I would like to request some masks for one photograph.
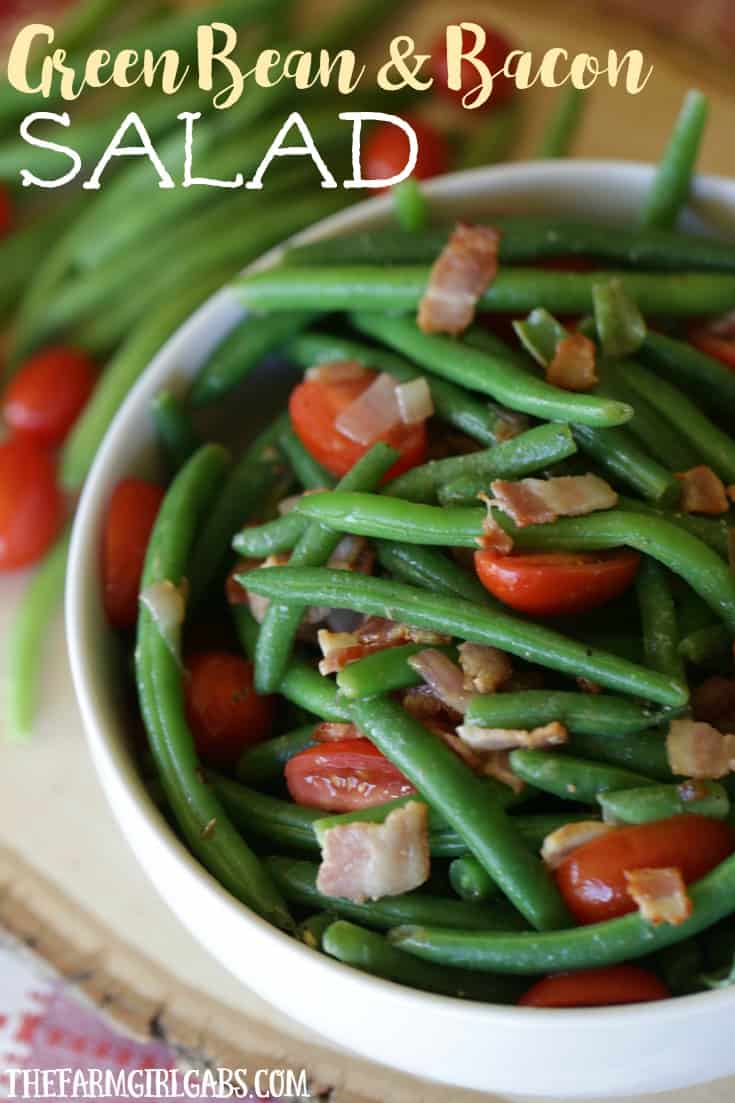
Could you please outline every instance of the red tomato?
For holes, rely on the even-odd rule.
[[[687,814],[649,823],[621,828],[592,840],[576,849],[563,860],[555,871],[556,881],[569,909],[581,924],[593,923],[623,915],[636,909],[636,905],[627,890],[624,872],[642,868],[678,867],[686,884],[697,880],[721,863],[735,848],[735,830],[728,823],[693,814]]]
[[[46,451],[33,441],[14,438],[0,444],[0,571],[8,571],[27,566],[38,560],[53,542],[63,522],[64,512],[63,498],[57,484],[53,463]]]
[[[732,337],[720,336],[709,331],[705,328],[696,328],[689,331],[689,341],[702,352],[720,361],[729,368],[735,370],[735,341]]]
[[[0,184],[0,236],[6,236],[12,228],[13,224],[13,216],[14,212],[12,199],[9,190]]]
[[[389,179],[401,173],[408,162],[409,152],[408,136],[394,124],[383,123],[371,131],[364,145],[362,155],[362,170],[366,179],[375,180]],[[426,179],[446,173],[450,159],[448,146],[442,135],[430,124],[414,117],[406,117],[406,121],[412,126],[418,141],[418,158],[412,174],[415,179]]]
[[[47,349],[28,360],[9,384],[4,398],[3,411],[6,422],[16,433],[30,436],[45,444],[58,445],[64,438],[90,397],[96,382],[95,366],[84,352],[71,348],[55,347]]]
[[[519,1006],[546,1008],[592,1007],[653,1001],[668,998],[670,993],[656,975],[638,966],[626,964],[616,966],[552,975],[542,979],[531,987],[518,1001]]]
[[[501,555],[491,551],[475,552],[475,566],[480,581],[495,597],[513,608],[531,615],[546,616],[582,613],[602,605],[623,593],[635,578],[640,562],[639,554],[626,548],[608,552],[590,553],[537,553]]]
[[[359,397],[375,378],[375,373],[367,372],[364,377],[337,383],[329,383],[318,380],[307,380],[297,386],[291,394],[289,410],[294,430],[304,446],[317,461],[336,477],[343,477],[370,448],[346,437],[335,428],[335,421],[340,413]],[[400,424],[379,438],[398,450],[400,457],[384,478],[387,481],[415,466],[424,463],[427,450],[427,438],[425,425],[408,426]]]
[[[121,482],[114,491],[108,509],[103,533],[102,556],[103,600],[108,621],[119,630],[134,626],[137,618],[140,581],[149,540],[164,494],[163,489],[154,483],[136,479],[128,479]]]
[[[502,33],[485,25],[486,42],[478,56],[478,62],[484,63],[492,74],[500,73],[493,81],[492,93],[483,106],[482,110],[488,110],[508,101],[514,95],[515,85],[513,79],[501,73],[507,56],[512,50],[512,46]],[[463,96],[477,86],[481,80],[481,76],[474,64],[468,60],[463,61],[461,67],[462,90],[456,91],[449,88],[446,40],[446,36],[442,35],[436,42],[431,52],[433,73],[436,87],[443,94],[454,101],[462,102]],[[463,32],[463,52],[471,51],[476,37],[471,32]]]
[[[251,663],[238,655],[225,651],[212,651],[191,655],[186,664],[188,677],[185,682],[185,701],[187,718],[194,736],[196,750],[205,764],[222,768],[234,766],[243,751],[250,745],[267,737],[272,729],[275,706],[274,697],[257,695],[253,686],[253,668]]]
[[[413,786],[389,760],[367,739],[349,739],[307,749],[291,758],[284,769],[289,794],[296,803],[330,812],[340,813],[371,807],[413,793]]]

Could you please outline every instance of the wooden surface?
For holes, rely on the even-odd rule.
[[[222,1060],[235,1049],[267,1055],[286,1054],[294,1064],[307,1063],[321,1083],[338,1088],[332,1099],[437,1101],[449,1098],[445,1089],[435,1089],[324,1048],[324,1043],[273,1010],[231,978],[182,929],[147,882],[124,843],[105,804],[87,756],[77,710],[71,696],[61,623],[48,641],[48,666],[43,711],[34,742],[22,748],[1,743],[0,846],[8,851],[0,860],[0,919],[21,934],[41,936],[38,949],[63,965],[85,959],[94,995],[129,1024],[143,1030],[154,1012],[164,1008],[170,1037]],[[538,51],[554,46],[600,53],[611,47],[644,49],[656,67],[644,95],[635,98],[600,88],[594,94],[576,153],[581,156],[653,160],[659,154],[685,89],[699,85],[712,97],[713,116],[703,161],[706,170],[732,175],[735,168],[732,139],[734,91],[731,79],[680,49],[660,45],[653,35],[594,16],[588,6],[527,0],[478,3],[462,3],[461,17],[479,15],[504,27],[519,43]],[[455,3],[412,4],[393,32],[413,30],[427,40],[457,13]],[[735,1094],[735,1082],[654,1097],[661,1103],[723,1103]],[[523,150],[533,150],[549,104],[548,96],[529,94]],[[0,580],[0,640],[4,639],[22,580]],[[498,1097],[451,1091],[453,1103]],[[4,692],[4,669],[0,661],[0,693]]]

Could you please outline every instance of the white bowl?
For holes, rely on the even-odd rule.
[[[101,612],[98,564],[102,517],[113,488],[123,476],[153,469],[153,433],[147,413],[148,401],[165,383],[193,376],[209,351],[243,314],[232,293],[225,291],[212,298],[166,345],[125,402],[100,450],[80,502],[73,534],[67,592],[67,631],[73,677],[92,756],[112,809],[128,841],[154,885],[190,932],[234,975],[285,1012],[343,1046],[376,1061],[424,1077],[475,1090],[575,1097],[631,1094],[677,1088],[735,1073],[730,1015],[735,1014],[735,988],[648,1005],[591,1010],[549,1011],[476,1004],[422,993],[361,974],[307,948],[273,928],[229,895],[205,870],[174,835],[146,793],[138,775],[119,706],[120,658]],[[482,169],[437,180],[426,188],[434,208],[465,217],[482,212],[564,214],[622,221],[634,219],[651,178],[651,168],[634,164],[592,162],[550,162]],[[735,185],[722,179],[700,179],[688,225],[732,234],[735,229]],[[318,225],[300,238],[313,240],[380,223],[390,215],[390,200],[375,198]],[[273,263],[274,252],[259,264]]]

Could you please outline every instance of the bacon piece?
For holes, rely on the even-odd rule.
[[[511,678],[513,671],[510,658],[506,653],[496,648],[465,641],[459,648],[459,660],[464,677],[463,682],[464,688],[468,693],[477,694],[494,693]]]
[[[678,926],[692,914],[693,906],[680,870],[674,867],[644,868],[624,872],[628,892],[638,906],[641,916],[655,926],[665,923]]]
[[[492,751],[485,753],[481,756],[482,764],[482,774],[491,777],[512,789],[514,793],[519,794],[525,789],[526,783],[516,775],[510,764],[509,751]]]
[[[321,838],[322,858],[317,880],[317,890],[326,896],[345,898],[358,903],[400,894],[417,888],[429,878],[430,865],[427,806],[419,801],[412,801],[401,808],[391,812],[383,823],[356,822],[334,826],[326,830]]]
[[[499,506],[520,528],[530,525],[552,523],[562,516],[579,516],[611,508],[617,504],[618,495],[608,483],[591,473],[583,476],[566,476],[551,478],[547,480],[528,478],[517,481],[496,480],[490,486]]]
[[[327,565],[333,569],[347,570],[355,573],[370,574],[375,563],[375,555],[366,538],[361,536],[347,535],[342,538],[330,557]]]
[[[527,416],[494,404],[490,404],[498,418],[494,430],[496,441],[500,443],[514,438],[527,430],[530,424]]]
[[[492,551],[502,555],[509,554],[513,549],[513,539],[500,525],[495,518],[493,511],[496,503],[486,495],[482,494],[478,496],[487,508],[487,512],[483,520],[482,529],[482,535],[476,540],[482,550]],[[468,549],[457,549],[463,552]]]
[[[681,497],[680,508],[687,513],[699,513],[711,515],[719,515],[728,511],[729,505],[723,482],[709,466],[700,465],[682,473],[676,473],[675,477],[681,484]]]
[[[457,336],[473,323],[478,301],[497,274],[500,233],[490,227],[460,224],[454,230],[432,268],[427,288],[419,305],[418,326],[424,333],[445,333]]]
[[[575,333],[565,337],[558,342],[554,356],[546,370],[546,381],[568,391],[581,392],[589,391],[598,381],[595,359],[595,344],[581,333]]]
[[[324,657],[319,665],[319,671],[324,675],[338,672],[351,662],[356,661],[374,652],[407,643],[413,642],[431,645],[445,644],[450,638],[440,634],[415,628],[378,617],[368,617],[358,629],[350,633],[335,633],[323,630],[318,633],[318,641]]]
[[[575,850],[596,838],[609,833],[615,829],[614,825],[595,820],[568,823],[550,833],[544,839],[540,853],[543,861],[552,870],[557,868],[565,858]]]
[[[260,624],[262,624],[269,606],[271,599],[248,591],[247,596],[250,610],[255,620]],[[258,565],[257,569],[263,569],[276,566],[283,566],[288,564],[289,556],[285,554],[275,554],[268,557]]]
[[[714,780],[724,777],[732,771],[735,764],[735,735],[723,734],[706,722],[684,718],[671,721],[666,741],[667,755],[670,768],[674,774],[705,780]]]
[[[365,367],[357,361],[349,360],[343,360],[326,363],[309,368],[304,375],[307,380],[331,384],[352,381],[364,377],[367,373]]]
[[[426,649],[409,658],[408,663],[424,680],[439,700],[449,708],[462,715],[466,709],[469,697],[464,687],[464,678],[461,670],[446,654],[434,649]]]
[[[402,422],[407,425],[416,425],[422,423],[434,415],[434,406],[429,385],[423,376],[396,386],[396,397]]]
[[[346,723],[330,722],[324,721],[316,726],[313,733],[313,738],[316,742],[325,743],[339,742],[345,740],[366,739],[365,735],[353,723]]]
[[[371,445],[400,423],[401,418],[396,393],[396,381],[388,374],[383,372],[351,403],[339,414],[335,421],[335,429],[352,440],[364,446]]]
[[[457,733],[475,752],[510,750],[519,748],[530,749],[548,748],[565,744],[569,740],[568,731],[563,724],[556,721],[531,730],[488,728],[473,725],[464,725],[457,728]]]

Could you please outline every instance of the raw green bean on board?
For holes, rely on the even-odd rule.
[[[646,823],[688,813],[723,819],[729,815],[730,804],[727,792],[722,785],[711,781],[685,781],[677,784],[648,786],[601,793],[597,798],[605,819],[630,824]]]
[[[135,659],[139,699],[151,747],[170,807],[189,846],[207,868],[235,896],[280,927],[290,928],[292,924],[287,908],[263,866],[236,831],[212,789],[203,778],[185,714],[181,666],[147,608],[141,604]],[[211,497],[226,470],[227,454],[215,445],[200,449],[174,480],[166,495],[149,542],[142,582],[143,589],[166,582],[179,586],[187,573],[189,557],[195,534],[205,514]]]
[[[151,413],[159,440],[167,457],[168,467],[174,472],[184,465],[201,444],[187,411],[182,401],[171,390],[163,390],[156,395],[151,403]]]
[[[315,745],[314,736],[315,725],[311,723],[279,736],[273,737],[246,749],[239,759],[236,768],[236,776],[243,784],[255,787],[267,786],[281,781],[286,763],[297,754]]]
[[[679,638],[675,604],[665,569],[647,557],[640,566],[636,580],[636,590],[640,614],[645,664],[682,682],[686,680],[685,670],[678,650]]]
[[[587,678],[609,688],[674,707],[686,704],[689,692],[680,683],[610,654],[586,647],[550,629],[490,608],[479,608],[464,599],[429,593],[400,583],[362,576],[346,577],[347,572],[315,568],[276,567],[248,574],[246,584],[251,591],[270,598],[300,600],[309,604],[352,609],[359,612],[381,616],[454,636],[465,640],[497,647],[519,657],[571,675]]]
[[[489,899],[497,892],[497,888],[493,880],[485,869],[473,855],[457,858],[450,863],[449,870],[450,883],[457,894],[462,900],[477,901],[483,901]]]
[[[692,632],[681,639],[678,650],[683,659],[694,664],[704,665],[712,661],[728,656],[731,652],[733,644],[731,633],[721,625],[712,625]]]
[[[390,939],[395,946],[426,960],[443,964],[492,972],[526,974],[550,973],[603,966],[638,958],[690,938],[735,911],[735,857],[730,857],[699,881],[687,889],[693,905],[691,916],[679,925],[663,924],[654,927],[637,912],[616,919],[562,931],[507,934],[449,931],[422,926],[404,927],[391,932]]]
[[[322,936],[322,948],[325,953],[352,967],[389,981],[441,995],[484,1002],[503,1003],[515,1002],[520,992],[518,984],[508,983],[508,978],[483,977],[466,970],[455,970],[420,962],[392,946],[384,936],[344,920],[339,920],[327,927]]]
[[[661,333],[649,330],[639,354],[641,361],[647,366],[668,377],[678,386],[696,395],[697,399],[719,416],[726,414],[735,415],[735,373],[720,362],[687,342]],[[691,465],[680,465],[682,470]]]
[[[544,131],[537,153],[539,159],[561,158],[569,156],[575,138],[582,121],[587,95],[584,91],[576,88],[572,85],[568,85],[557,92],[557,99]]]
[[[571,733],[600,735],[636,735],[657,724],[666,717],[667,712],[623,698],[610,695],[578,692],[539,690],[475,695],[470,699],[465,716],[465,724],[489,728],[530,730],[557,721],[565,725]]]
[[[39,676],[49,624],[60,603],[63,592],[68,557],[69,537],[68,532],[52,548],[38,567],[21,598],[12,622],[7,645],[8,675],[6,710],[8,737],[15,741],[25,741],[31,734],[38,704]]]
[[[591,804],[596,804],[598,794],[616,790],[642,787],[652,783],[650,779],[621,768],[564,755],[535,750],[513,750],[510,755],[511,766],[514,772],[530,785],[564,799]]]
[[[478,301],[478,309],[486,312],[525,313],[540,305],[557,314],[583,314],[593,309],[592,290],[595,283],[617,277],[644,314],[677,317],[707,316],[730,311],[735,305],[735,279],[731,274],[687,272],[677,274],[612,271],[589,273],[562,272],[520,267],[502,269]],[[353,266],[298,268],[281,267],[237,279],[236,286],[240,300],[252,309],[278,311],[321,309],[325,311],[357,310],[379,314],[416,311],[428,285],[429,269],[425,265],[385,267]]]
[[[686,97],[680,114],[647,196],[641,216],[642,226],[663,229],[673,229],[689,197],[695,166],[708,116],[709,106],[707,98],[700,91],[690,91]]]
[[[294,639],[307,608],[301,603],[271,601],[261,624],[255,653],[254,680],[256,692],[263,694],[273,693],[278,689],[290,659]],[[341,481],[339,487],[342,491],[357,490],[369,491],[376,488],[398,458],[396,450],[383,443],[377,443],[359,459]],[[327,563],[340,541],[341,533],[313,522],[306,529],[291,554],[289,562],[292,566],[317,567]]]
[[[434,897],[426,893],[416,892],[384,897],[375,901],[360,903],[321,894],[316,886],[318,868],[316,864],[307,861],[274,856],[266,859],[266,866],[278,887],[289,902],[309,908],[332,910],[339,915],[378,929],[388,929],[403,921],[402,917],[418,916],[432,917],[435,924],[452,929],[483,930],[523,929],[525,925],[521,917],[502,900],[491,904],[471,903],[451,898]]]

